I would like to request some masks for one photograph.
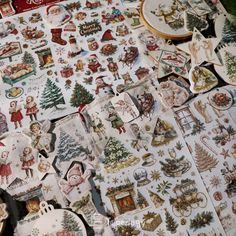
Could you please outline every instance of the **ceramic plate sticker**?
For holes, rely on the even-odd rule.
[[[157,0],[145,0],[142,5],[141,10],[143,20],[145,25],[147,25],[150,30],[155,33],[165,38],[172,39],[182,39],[187,37],[191,35],[191,33],[185,30],[184,25],[184,11],[187,10],[187,5],[179,1],[167,0],[155,1]]]
[[[52,205],[48,205],[45,201],[40,203],[41,208],[41,212],[40,217],[37,221],[37,222],[34,226],[31,233],[32,236],[49,235],[62,235],[64,234],[71,235],[86,236],[87,235],[85,227],[80,218],[75,214],[67,210],[59,209],[54,209]]]
[[[231,107],[233,103],[233,99],[231,94],[226,89],[220,88],[218,88],[212,91],[208,94],[208,98],[211,105],[215,108],[219,110],[227,110]]]

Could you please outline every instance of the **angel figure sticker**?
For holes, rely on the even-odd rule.
[[[31,138],[32,142],[32,147],[36,149],[40,152],[45,156],[47,157],[49,152],[51,151],[51,147],[50,146],[52,137],[51,134],[47,133],[49,130],[51,125],[50,121],[44,121],[43,123],[37,122],[39,121],[35,121],[30,124],[29,129],[24,129],[24,133]]]
[[[139,116],[139,111],[133,101],[131,97],[128,93],[123,93],[118,96],[113,97],[111,101],[114,107],[118,114],[124,122],[128,122],[131,121]]]
[[[214,51],[221,39],[217,38],[206,38],[202,35],[198,29],[194,28],[193,32],[192,41],[186,43],[180,44],[176,47],[190,54],[191,58],[192,66],[197,65],[199,65],[205,61],[211,63],[219,65],[221,65],[221,63],[217,55]]]

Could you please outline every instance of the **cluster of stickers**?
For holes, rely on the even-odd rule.
[[[69,1],[59,4],[54,4],[32,11],[20,14],[0,21],[0,59],[1,91],[0,100],[2,104],[7,104],[1,110],[2,116],[5,116],[5,128],[0,134],[6,129],[10,131],[26,126],[33,120],[45,120],[48,116],[52,119],[59,118],[77,111],[96,98],[109,94],[121,93],[130,83],[137,82],[151,72],[152,64],[141,59],[135,38],[131,35],[131,28],[127,25],[123,14],[121,2],[117,0],[108,2],[103,0],[95,1]]]
[[[24,202],[25,214],[16,217],[7,202],[0,203],[0,220],[16,218],[15,236],[99,235],[108,236],[116,235],[201,236],[235,236],[236,210],[235,163],[236,151],[235,86],[236,53],[234,41],[236,29],[226,16],[221,4],[217,3],[173,0],[156,2],[144,1],[139,9],[139,1],[124,0],[125,8],[116,0],[73,1],[69,0],[0,21],[0,44],[1,100],[0,127],[0,187],[9,194],[14,201]],[[174,43],[154,35],[142,26],[148,22],[141,21],[140,16],[149,16],[161,25],[179,34],[183,27],[192,40],[184,43]],[[212,89],[224,81],[233,85]],[[52,123],[47,120],[67,116]],[[153,6],[149,13],[145,6]]]

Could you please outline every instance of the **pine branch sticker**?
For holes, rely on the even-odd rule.
[[[195,159],[196,165],[198,169],[199,172],[204,172],[209,170],[211,172],[213,168],[215,168],[218,163],[218,160],[200,145],[201,144],[195,143]]]
[[[208,225],[213,222],[213,216],[212,212],[203,211],[205,212],[199,213],[197,214],[194,219],[191,219],[190,228],[194,230],[195,232],[198,228],[199,229]]]

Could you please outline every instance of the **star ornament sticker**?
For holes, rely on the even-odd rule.
[[[202,64],[203,62],[207,62],[218,65],[222,65],[219,59],[214,50],[216,48],[220,41],[220,39],[216,38],[206,38],[202,35],[198,29],[194,28],[191,42],[184,43],[177,46],[177,48],[191,55],[191,59],[192,67]]]

